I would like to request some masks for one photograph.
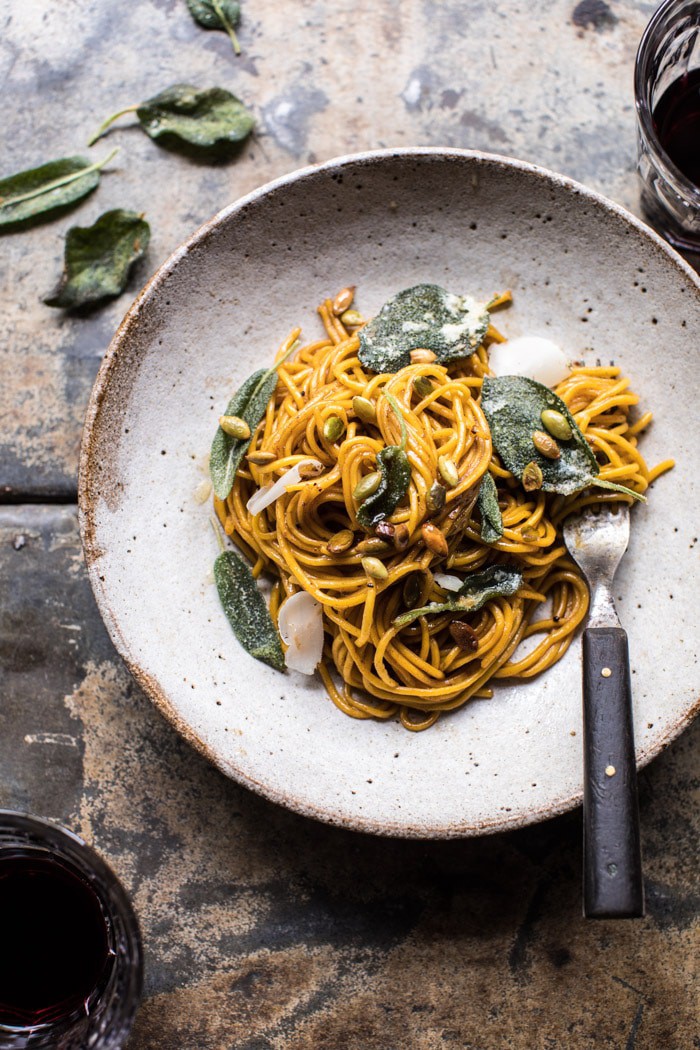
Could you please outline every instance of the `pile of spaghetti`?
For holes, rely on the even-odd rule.
[[[275,623],[283,600],[303,589],[322,605],[325,645],[318,669],[332,701],[350,717],[387,719],[397,715],[408,730],[423,729],[473,697],[488,698],[493,681],[533,677],[559,661],[588,609],[587,585],[563,546],[560,525],[568,513],[588,503],[627,497],[588,489],[571,496],[526,490],[499,461],[480,402],[482,380],[489,375],[489,346],[504,340],[491,323],[480,347],[469,356],[444,366],[429,353],[411,354],[411,363],[393,373],[376,374],[364,368],[358,356],[361,319],[348,305],[346,294],[340,304],[329,299],[318,308],[327,335],[296,350],[301,330],[291,332],[277,356],[278,383],[225,501],[215,500],[215,510],[227,534],[253,562],[253,577],[270,572],[275,579],[269,610]],[[641,493],[670,462],[649,471],[636,446],[639,433],[650,423],[650,412],[632,421],[629,410],[639,401],[617,367],[574,367],[555,388],[587,440],[605,478]],[[518,567],[523,583],[512,596],[496,597],[471,614],[443,613],[395,623],[405,610],[450,598],[444,585],[451,574],[466,575],[495,564]],[[384,448],[402,444],[411,470],[406,493],[382,526],[368,529],[357,520],[362,479],[377,473],[377,456]],[[303,477],[258,514],[246,509],[252,495],[295,465],[311,459],[323,465],[316,475]],[[487,544],[475,500],[487,471],[495,482],[502,521],[502,536]]]

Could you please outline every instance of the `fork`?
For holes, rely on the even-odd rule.
[[[629,541],[629,511],[626,505],[617,503],[614,510],[606,503],[566,519],[563,530],[566,546],[588,581],[591,597],[588,624],[583,635],[584,820],[584,862],[583,915],[588,918],[628,918],[644,916],[644,900],[627,634],[619,623],[611,590],[612,581]]]

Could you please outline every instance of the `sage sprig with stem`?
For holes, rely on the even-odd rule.
[[[99,185],[101,171],[114,157],[119,149],[114,149],[108,156],[94,163],[80,156],[75,156],[52,161],[38,167],[26,170],[0,180],[0,229],[18,225],[65,208],[76,203],[95,189]]]
[[[117,119],[128,113],[135,113],[142,129],[155,141],[161,140],[165,145],[174,141],[201,150],[221,149],[238,145],[249,135],[254,126],[254,118],[243,102],[227,90],[217,87],[201,90],[189,84],[175,84],[144,102],[123,108],[106,119],[89,141],[90,146],[97,142]]]

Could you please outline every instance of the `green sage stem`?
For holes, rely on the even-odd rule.
[[[240,45],[233,27],[226,16],[218,0],[212,0],[213,7],[217,15],[220,19],[225,29],[231,40],[235,55],[240,55],[241,51]]]
[[[103,160],[45,184],[25,193],[3,199],[2,206],[13,205],[40,196],[78,179],[95,170],[99,170],[112,160],[119,151],[118,146]]]
[[[136,112],[139,107],[139,103],[125,108],[115,113],[104,121],[96,132],[87,143],[88,147],[94,145],[103,135],[112,123],[122,116],[128,113]]]

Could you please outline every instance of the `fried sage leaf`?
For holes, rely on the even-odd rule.
[[[477,499],[477,506],[481,516],[481,538],[484,543],[490,544],[494,543],[503,536],[503,520],[498,501],[497,487],[491,473],[487,471],[482,480]]]
[[[142,126],[149,136],[155,140],[173,138],[202,149],[211,149],[219,146],[239,143],[249,135],[254,125],[254,118],[244,104],[230,92],[218,87],[202,90],[187,84],[178,84],[167,89],[139,106],[137,110],[137,116]]]
[[[382,521],[389,517],[408,490],[411,476],[411,468],[406,454],[401,447],[392,445],[384,448],[377,454],[377,465],[381,475],[381,480],[375,492],[364,500],[358,511],[358,521],[365,529],[371,529]]]
[[[187,5],[191,15],[197,23],[205,29],[214,30],[224,30],[228,34],[236,54],[240,54],[241,49],[234,30],[240,19],[240,6],[237,0],[187,0]]]
[[[384,305],[377,316],[359,331],[360,342],[359,359],[364,366],[378,373],[393,373],[410,364],[410,350],[422,348],[432,350],[442,364],[470,355],[479,347],[488,329],[489,315],[485,305],[478,304],[472,297],[455,295],[436,285],[422,284],[401,291]]]
[[[127,113],[135,112],[141,127],[153,140],[161,140],[164,145],[176,143],[198,151],[222,151],[236,146],[250,134],[255,124],[252,114],[236,96],[224,89],[216,87],[204,90],[185,84],[176,84],[142,103],[124,108],[107,118],[89,141],[92,146],[119,117]]]
[[[115,150],[100,162],[93,163],[82,157],[76,156],[60,159],[16,174],[0,180],[0,231],[4,227],[12,227],[44,215],[49,217],[51,213],[75,203],[90,193],[99,185],[100,171],[116,154]]]
[[[393,623],[395,627],[403,627],[412,622],[420,616],[444,613],[455,613],[462,614],[479,610],[487,601],[501,596],[506,597],[515,594],[522,583],[522,574],[517,570],[494,564],[481,571],[470,574],[465,580],[461,588],[447,601],[440,603],[431,603],[424,607],[412,609],[394,619]]]
[[[67,309],[79,307],[119,295],[125,288],[132,265],[145,254],[150,238],[150,227],[141,214],[120,209],[115,209],[102,214],[93,225],[87,228],[73,227],[68,231],[66,238],[63,274],[55,291],[43,300],[47,305]]]
[[[230,624],[239,642],[250,655],[281,671],[285,670],[285,661],[280,639],[262,595],[247,564],[233,550],[227,550],[218,555],[214,565],[214,576],[220,600]]]
[[[599,466],[591,449],[564,402],[548,387],[532,379],[520,376],[503,376],[498,378],[484,377],[481,404],[490,428],[494,446],[506,469],[522,482],[526,468],[534,464],[542,474],[542,491],[570,495],[593,485],[628,495],[645,502],[645,497],[623,486],[599,478]],[[564,416],[571,429],[571,438],[558,441],[560,455],[555,460],[540,454],[533,442],[533,435],[542,428],[541,417],[544,410],[555,410]]]
[[[229,416],[237,416],[244,420],[253,432],[265,413],[268,404],[276,389],[278,377],[276,371],[260,369],[247,379],[229,402],[224,415]],[[226,434],[219,426],[213,440],[210,457],[210,475],[216,496],[224,501],[229,494],[241,460],[250,445],[251,438],[239,439]]]

